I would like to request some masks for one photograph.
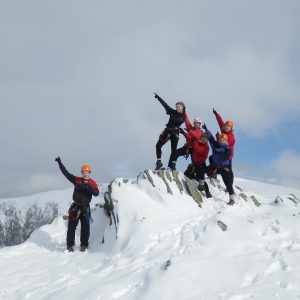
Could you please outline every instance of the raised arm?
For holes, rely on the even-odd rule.
[[[62,163],[60,157],[58,156],[55,160],[58,164],[60,169],[63,174],[70,182],[74,184],[75,178],[75,176],[69,173],[65,167]]]
[[[222,118],[217,112],[214,108],[213,111],[213,112],[215,116],[221,131],[222,131],[223,128],[225,124]]]
[[[206,126],[205,122],[202,127],[205,131],[206,136],[207,135],[210,145],[215,148],[218,147],[218,144],[211,132],[210,132]]]
[[[160,102],[167,112],[172,112],[175,110],[171,108],[159,95],[155,93],[155,96],[154,97]]]

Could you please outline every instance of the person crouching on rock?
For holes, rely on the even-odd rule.
[[[198,188],[200,192],[205,191],[206,198],[211,198],[212,196],[209,190],[208,184],[205,182],[206,166],[206,161],[208,154],[209,150],[208,139],[206,134],[202,132],[201,137],[196,137],[190,134],[190,132],[185,132],[181,127],[179,132],[184,135],[187,141],[187,144],[191,145],[192,149],[191,154],[191,158],[192,164],[188,167],[191,168],[190,173],[192,178],[196,179],[199,183]]]
[[[218,135],[217,141],[212,134],[207,128],[205,124],[201,127],[204,129],[210,143],[212,150],[211,162],[213,165],[221,175],[223,181],[229,193],[229,200],[228,204],[232,206],[235,202],[235,198],[233,186],[233,177],[234,177],[230,162],[231,150],[228,144],[228,137],[226,134],[222,133]]]
[[[81,224],[80,243],[80,251],[83,252],[88,248],[88,244],[90,233],[90,203],[93,196],[99,196],[99,191],[98,186],[94,180],[90,178],[91,168],[86,164],[82,166],[81,171],[82,177],[78,177],[70,174],[62,163],[59,155],[55,160],[58,164],[60,169],[63,174],[70,182],[74,184],[73,201],[69,209],[69,215],[67,235],[67,249],[69,252],[73,252],[73,247],[75,243],[75,233],[79,220]]]
[[[157,159],[156,166],[155,170],[159,170],[163,165],[161,161],[162,150],[162,146],[170,140],[171,144],[171,153],[170,158],[168,163],[168,167],[171,168],[172,166],[172,162],[171,158],[175,151],[176,151],[179,139],[179,127],[184,123],[186,116],[185,109],[185,105],[182,101],[176,102],[176,109],[171,108],[160,96],[155,93],[155,97],[162,105],[165,108],[166,112],[170,117],[168,122],[164,131],[160,134],[159,139],[156,145],[156,153]]]

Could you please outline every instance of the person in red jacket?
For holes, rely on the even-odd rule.
[[[80,244],[80,251],[83,252],[88,248],[88,242],[90,234],[90,203],[93,196],[99,196],[99,191],[98,186],[94,180],[90,178],[91,168],[86,164],[82,166],[81,171],[82,177],[78,177],[70,174],[62,163],[59,155],[55,160],[58,164],[61,171],[66,178],[74,185],[73,200],[74,201],[69,209],[69,215],[67,235],[67,249],[69,252],[73,252],[73,247],[75,243],[75,231],[80,219],[81,225]]]
[[[206,197],[211,198],[212,197],[209,190],[208,186],[204,179],[205,179],[206,169],[206,161],[209,151],[208,139],[206,134],[202,133],[200,137],[195,137],[189,134],[191,132],[186,132],[182,129],[179,129],[180,131],[185,137],[187,141],[187,144],[190,144],[192,148],[191,155],[192,165],[190,166],[191,170],[190,175],[188,177],[196,179],[199,183],[198,188],[201,191],[205,191]]]
[[[221,132],[226,134],[228,138],[228,143],[230,150],[231,148],[230,162],[231,162],[234,155],[234,151],[235,139],[233,131],[233,122],[229,120],[225,122],[224,122],[222,118],[217,112],[214,108],[213,111],[213,112],[216,118],[221,131]]]
[[[186,143],[183,147],[176,149],[177,150],[172,153],[170,160],[171,158],[171,164],[170,168],[173,170],[176,170],[176,166],[177,160],[179,156],[184,156],[188,157],[188,155],[192,153],[192,142],[196,140],[199,140],[203,132],[201,128],[201,119],[199,118],[195,118],[194,121],[194,125],[193,127],[187,115],[186,113],[185,115],[185,126],[190,138],[186,139]]]

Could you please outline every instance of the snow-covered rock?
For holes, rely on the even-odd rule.
[[[80,227],[76,234],[76,251],[72,253],[65,253],[65,240],[67,224],[61,217],[33,232],[27,241],[19,245],[0,249],[0,297],[4,299],[118,299],[122,300],[151,299],[209,300],[276,299],[300,299],[300,231],[299,190],[235,178],[236,206],[227,206],[228,197],[222,184],[218,182],[209,183],[213,199],[203,198],[199,207],[199,201],[195,200],[185,184],[186,180],[181,173],[178,174],[179,184],[171,173],[162,175],[149,170],[140,174],[136,180],[118,178],[112,181],[109,187],[113,201],[117,227],[110,219],[99,205],[95,205],[92,214],[90,245],[89,250],[83,253],[78,251]],[[65,198],[70,191],[56,192],[58,198]],[[102,196],[95,198],[94,202],[104,204]]]

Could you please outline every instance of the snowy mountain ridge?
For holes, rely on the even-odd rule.
[[[109,186],[114,204],[114,212],[119,221],[115,224],[98,204],[93,208],[89,251],[84,252],[65,253],[66,222],[59,218],[35,231],[27,241],[19,246],[0,248],[1,263],[0,288],[0,297],[4,299],[115,299],[202,299],[208,300],[277,299],[300,299],[300,237],[298,231],[300,220],[299,202],[300,190],[239,179],[234,180],[238,203],[232,207],[227,205],[228,197],[222,184],[216,181],[208,184],[214,199],[199,198],[193,189],[194,183],[188,182],[182,173],[156,172],[145,170],[134,180],[119,178],[113,180]],[[66,191],[55,191],[60,198],[70,198],[71,190]],[[104,204],[102,195],[99,203]],[[78,247],[78,232],[76,238]]]

